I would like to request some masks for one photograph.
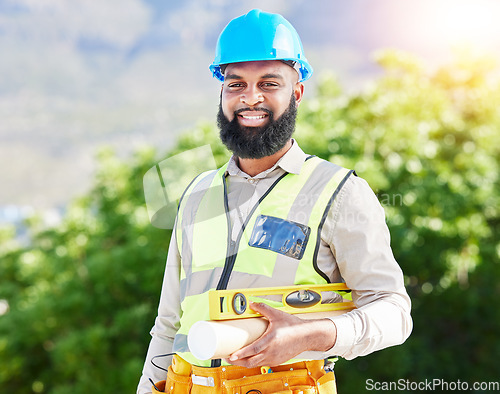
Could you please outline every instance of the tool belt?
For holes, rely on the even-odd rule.
[[[212,368],[200,367],[190,364],[177,355],[173,356],[172,364],[168,369],[167,380],[156,383],[152,389],[152,393],[193,394],[312,394],[316,393],[323,394],[336,394],[335,378],[333,372],[325,373],[323,360],[306,361],[274,367],[246,368],[238,366],[224,366]]]

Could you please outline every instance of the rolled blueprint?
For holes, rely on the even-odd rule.
[[[251,318],[217,321],[199,321],[194,324],[189,331],[187,340],[190,351],[195,357],[201,360],[224,358],[228,358],[232,353],[253,342],[261,336],[266,330],[268,323],[267,319],[260,317]],[[315,319],[333,317],[348,312],[353,309],[324,312],[297,314],[296,316],[305,319]]]

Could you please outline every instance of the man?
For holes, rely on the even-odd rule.
[[[322,360],[337,355],[349,359],[404,342],[411,332],[410,301],[403,285],[403,275],[393,256],[383,210],[366,182],[348,170],[304,153],[291,137],[295,127],[296,112],[304,93],[304,81],[310,77],[312,69],[304,55],[300,39],[291,24],[279,15],[253,10],[229,23],[219,37],[212,72],[222,83],[218,123],[222,142],[234,153],[229,162],[219,170],[201,174],[189,186],[181,200],[169,250],[159,309],[138,392],[143,393],[154,391],[185,392],[192,386],[194,392],[224,392],[257,393],[309,388],[309,392],[336,393],[333,373],[325,373]],[[250,307],[270,320],[267,331],[253,343],[233,353],[228,360],[198,361],[189,351],[186,340],[188,330],[197,320],[208,320],[208,290],[213,289],[284,286],[298,284],[321,284],[344,282],[350,288],[357,309],[330,319],[303,320],[262,303],[252,303]],[[176,352],[160,361],[154,357]],[[263,244],[256,241],[256,237],[270,241]],[[270,366],[274,374],[265,374]],[[285,249],[275,246],[288,245]]]

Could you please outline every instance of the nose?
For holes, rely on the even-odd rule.
[[[248,105],[249,106],[254,106],[259,103],[261,103],[265,100],[261,92],[259,92],[257,88],[253,87],[249,87],[241,94],[240,98],[240,102]]]

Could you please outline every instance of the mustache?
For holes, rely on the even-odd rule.
[[[271,116],[273,115],[273,113],[272,111],[265,108],[252,108],[246,107],[248,108],[241,108],[235,111],[234,110],[234,115],[237,115],[243,112],[251,111],[255,111],[264,112]]]

